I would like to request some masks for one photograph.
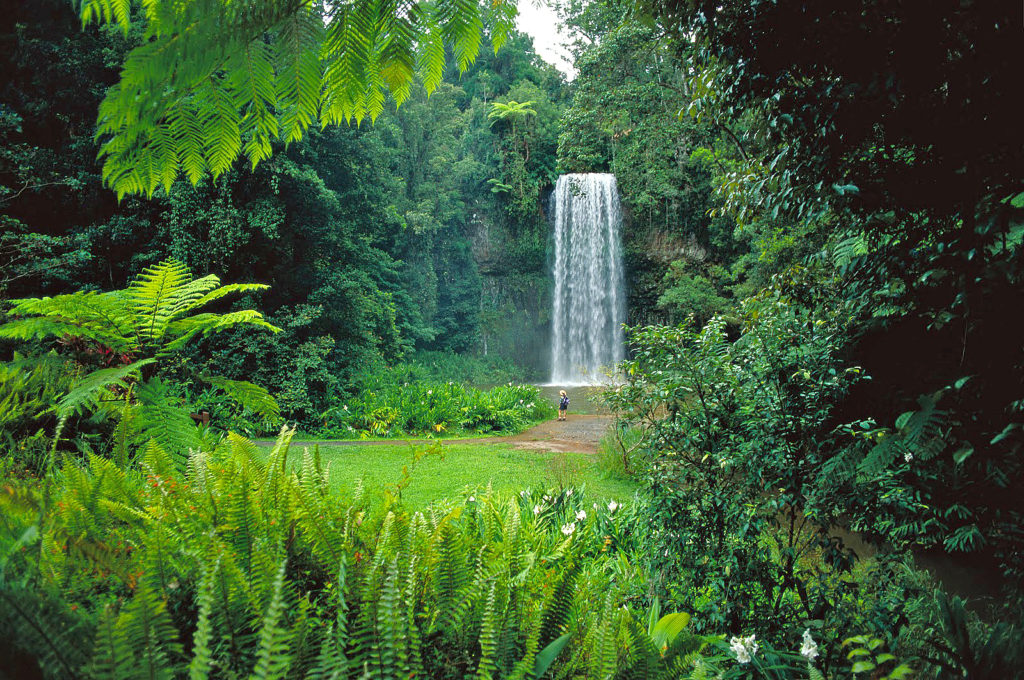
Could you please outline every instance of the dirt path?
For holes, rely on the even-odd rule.
[[[463,444],[478,444],[511,443],[517,448],[553,452],[595,453],[600,439],[612,423],[612,417],[607,415],[570,415],[567,421],[562,422],[555,420],[546,421],[520,434],[511,436],[483,437],[459,439],[443,439],[442,443]],[[308,446],[316,445],[337,447],[383,445],[406,445],[410,442],[424,443],[428,440],[414,439],[395,439],[390,440],[360,441],[294,440],[293,445]],[[259,440],[256,444],[268,446],[273,444],[273,440]]]

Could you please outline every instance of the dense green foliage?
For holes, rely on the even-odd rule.
[[[641,463],[652,517],[651,564],[662,577],[653,591],[685,603],[697,592],[715,593],[706,604],[734,629],[785,635],[786,606],[797,619],[828,619],[827,628],[843,630],[842,584],[811,560],[810,584],[796,567],[818,539],[776,529],[794,518],[820,531],[839,522],[897,553],[939,545],[986,579],[994,572],[1007,600],[991,616],[1019,620],[1022,580],[1019,486],[1024,370],[1017,337],[1006,328],[1007,311],[1021,306],[1024,195],[1018,166],[1024,143],[1014,123],[1014,12],[1008,3],[967,4],[746,2],[586,3],[558,2],[564,18],[580,32],[575,49],[580,70],[558,153],[565,168],[614,170],[630,213],[626,239],[631,265],[633,323],[692,321],[680,328],[637,328],[624,387],[611,398],[622,416],[620,453],[625,465]],[[957,672],[979,649],[957,656],[945,642],[941,663],[908,636],[899,643],[936,673]],[[880,613],[875,634],[895,642],[907,622]],[[776,631],[762,619],[765,603],[780,614]],[[839,575],[847,567],[824,551],[819,554]],[[898,578],[892,599],[879,606],[902,608]],[[990,665],[978,674],[1020,673]]]
[[[1024,303],[1024,138],[1017,122],[1019,15],[1006,3],[556,0],[572,35],[577,78],[568,84],[511,28],[511,2],[153,2],[48,0],[14,6],[0,17],[0,206],[0,292],[4,295],[0,376],[0,651],[18,673],[62,677],[813,677],[1021,677],[1024,515],[1017,490],[1024,470],[1024,355],[1007,321]],[[548,305],[546,196],[558,172],[613,171],[623,197],[631,346],[619,383],[606,394],[618,421],[603,443],[602,465],[641,488],[633,501],[593,504],[574,486],[568,457],[551,463],[558,488],[497,495],[479,485],[426,508],[407,505],[402,493],[438,449],[414,450],[399,479],[373,498],[332,478],[316,450],[296,456],[287,427],[268,454],[231,430],[255,434],[280,417],[316,435],[351,437],[516,431],[552,413],[535,388],[517,384],[543,370]],[[928,552],[968,570],[993,598],[980,603],[949,594],[914,566]],[[194,427],[190,413],[210,409],[215,428]]]
[[[143,41],[128,53],[116,84],[109,89],[99,108],[97,134],[105,139],[100,149],[104,180],[120,196],[143,193],[151,196],[160,185],[167,191],[181,173],[195,185],[208,170],[215,178],[232,168],[242,152],[254,167],[272,155],[274,140],[289,143],[302,139],[311,126],[356,122],[382,114],[388,93],[400,104],[410,97],[416,75],[429,94],[441,83],[446,65],[446,45],[464,72],[480,52],[485,23],[495,48],[500,47],[513,29],[514,3],[500,0],[483,4],[462,0],[410,3],[363,2],[336,6],[310,2],[267,0],[256,5],[246,2],[166,2],[154,0],[142,3]],[[133,26],[132,0],[84,0],[79,6],[83,23],[118,25],[126,34]]]
[[[1024,189],[1018,171],[1023,140],[1007,101],[1015,91],[1013,13],[1007,3],[925,6],[913,3],[807,7],[796,3],[659,3],[654,11],[680,55],[695,71],[689,104],[679,112],[716,125],[743,126],[742,155],[718,180],[722,202],[742,225],[793,224],[790,234],[834,234],[834,264],[847,281],[846,296],[857,316],[851,352],[872,377],[845,407],[854,418],[870,418],[859,433],[877,442],[860,466],[862,474],[883,480],[909,456],[922,464],[904,484],[929,508],[914,537],[924,543],[942,541],[948,550],[986,552],[1019,580],[1020,510],[1012,480],[1020,477],[1022,363],[1017,342],[1005,330],[1005,311],[1021,305],[1021,239],[1024,234]]]
[[[28,670],[37,662],[47,676],[129,678],[250,674],[254,677],[393,677],[398,673],[429,677],[595,677],[706,677],[724,672],[739,678],[723,638],[693,633],[688,613],[663,613],[657,604],[639,615],[616,606],[633,568],[608,550],[615,537],[626,535],[635,518],[617,504],[589,507],[579,491],[522,493],[509,499],[487,493],[409,513],[401,505],[369,506],[358,488],[344,498],[329,494],[320,456],[307,450],[300,460],[289,460],[291,431],[285,430],[265,461],[251,442],[232,434],[211,450],[193,451],[183,471],[156,443],[143,448],[137,468],[125,470],[100,457],[69,465],[43,482],[16,480],[2,493],[4,562],[0,566],[2,648],[10,668]],[[778,652],[762,642],[760,653],[777,677],[807,668],[807,662],[794,652]]]
[[[452,381],[444,382],[418,381],[413,384],[379,380],[374,384],[364,384],[356,397],[324,413],[321,433],[327,436],[346,438],[359,436],[386,437],[410,434],[443,434],[503,432],[516,433],[537,422],[552,418],[555,414],[555,406],[540,396],[540,390],[534,386],[509,384],[485,390],[468,387]]]
[[[400,110],[388,105],[372,126],[312,129],[254,169],[237,163],[215,180],[206,175],[194,186],[181,180],[145,201],[126,197],[119,205],[102,185],[92,124],[106,88],[114,82],[126,52],[142,39],[141,30],[81,29],[73,11],[60,0],[19,6],[3,16],[4,72],[0,167],[3,232],[0,247],[0,284],[5,298],[121,288],[144,268],[172,256],[196,272],[213,272],[229,281],[273,283],[259,299],[260,308],[281,333],[243,333],[204,341],[189,357],[196,370],[264,385],[278,397],[284,417],[312,428],[322,413],[354,390],[362,372],[395,364],[412,349],[497,355],[524,365],[530,375],[539,370],[547,286],[545,268],[546,226],[536,200],[552,177],[561,81],[551,67],[538,65],[527,39],[515,33],[496,54],[488,47],[462,75],[452,60],[429,99],[423,86],[414,85]],[[490,103],[513,97],[534,101],[539,120],[506,144],[511,131],[489,119]],[[534,199],[533,207],[494,191],[489,180],[512,185],[511,157],[525,141],[529,144],[528,176],[517,183]],[[254,305],[256,298],[240,300],[239,309]]]
[[[80,419],[95,424],[110,421],[114,433],[101,451],[112,456],[121,466],[127,463],[132,447],[154,439],[172,455],[182,456],[202,443],[177,393],[181,385],[167,379],[175,359],[194,338],[243,326],[279,330],[266,322],[258,311],[246,310],[217,314],[197,310],[227,296],[267,288],[259,284],[221,284],[215,275],[194,279],[183,264],[169,260],[146,270],[125,290],[106,293],[83,292],[51,297],[14,300],[9,314],[14,319],[0,326],[0,339],[45,340],[54,348],[39,360],[22,359],[6,366],[7,381],[21,384],[8,387],[11,397],[8,425],[18,424],[24,429],[7,432],[15,440],[29,433],[52,412],[58,419],[52,433],[54,454],[64,436],[79,448],[92,449],[82,437]],[[207,375],[191,375],[191,382],[205,383],[223,399],[232,402],[269,424],[280,419],[278,403],[265,389],[248,382]],[[35,392],[56,375],[55,384],[67,387],[54,404],[44,403]],[[22,465],[30,461],[37,470],[48,468],[19,454],[13,457]]]

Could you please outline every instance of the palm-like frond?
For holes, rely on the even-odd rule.
[[[137,393],[140,406],[130,426],[137,438],[143,441],[152,439],[173,456],[177,456],[184,463],[184,456],[191,449],[198,449],[201,444],[201,439],[193,422],[185,409],[174,401],[168,392],[165,383],[156,377],[140,386]]]
[[[72,415],[88,407],[94,406],[99,399],[115,387],[127,390],[129,386],[128,378],[137,377],[142,367],[154,363],[155,359],[150,358],[131,363],[127,365],[93,371],[82,378],[74,385],[69,393],[60,399],[57,405],[57,412],[62,415]]]
[[[184,263],[170,259],[144,270],[125,290],[106,293],[81,292],[53,297],[15,300],[9,314],[14,320],[0,326],[0,338],[24,340],[71,336],[98,344],[111,352],[132,355],[164,356],[182,348],[196,335],[222,331],[244,323],[277,332],[278,328],[266,322],[261,314],[253,310],[244,310],[221,314],[208,313],[188,315],[199,308],[232,294],[261,291],[269,287],[263,284],[237,284],[221,285],[218,277],[211,274],[194,280]]]
[[[272,422],[280,419],[280,408],[276,400],[265,388],[246,381],[232,380],[217,376],[201,376],[202,380],[222,390],[233,400],[245,408]]]
[[[134,333],[132,318],[124,298],[120,293],[75,292],[71,294],[41,298],[28,298],[13,301],[13,306],[8,314],[16,319],[0,327],[0,338],[24,340],[66,336],[78,336],[119,351],[132,350]]]
[[[216,176],[228,169],[242,152],[254,166],[269,156],[274,138],[287,142],[301,139],[308,127],[376,117],[383,108],[386,90],[400,103],[406,99],[417,72],[429,92],[438,87],[445,64],[445,43],[451,48],[460,69],[466,70],[479,51],[486,29],[496,50],[512,32],[516,10],[514,0],[436,0],[362,0],[324,5],[307,0],[267,0],[257,3],[210,0],[147,0],[141,4],[146,23],[146,40],[129,54],[117,84],[109,90],[99,109],[98,124],[104,181],[121,196],[131,193],[152,194],[159,186],[167,187],[181,173],[194,183],[207,171]],[[131,0],[80,0],[79,11],[83,22],[116,24],[126,29],[132,20]]]

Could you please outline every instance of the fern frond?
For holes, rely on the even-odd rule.
[[[129,671],[134,661],[132,650],[128,648],[123,634],[118,630],[117,623],[118,617],[112,606],[108,606],[102,611],[96,630],[96,636],[93,655],[88,668],[89,676],[99,678],[124,678],[130,675]]]
[[[275,43],[276,47],[277,80],[276,96],[281,112],[279,123],[279,133],[285,144],[301,139],[307,130],[317,119],[321,99],[322,77],[319,51],[324,39],[324,24],[311,3],[293,13],[281,24]]]
[[[579,566],[574,563],[564,567],[545,607],[541,627],[540,644],[546,645],[562,634],[569,620],[575,588],[576,580],[579,574]]]
[[[232,380],[217,376],[200,376],[201,380],[219,388],[226,393],[228,397],[250,411],[259,415],[267,421],[275,422],[280,420],[280,408],[276,400],[265,388],[246,381]]]
[[[177,676],[176,660],[182,653],[181,645],[177,640],[177,634],[165,603],[144,580],[118,618],[116,635],[122,636],[124,646],[132,652],[132,671],[125,677],[165,678],[170,680]]]
[[[419,53],[417,57],[417,69],[419,77],[428,93],[433,91],[442,81],[445,64],[445,51],[444,42],[445,38],[442,32],[436,10],[433,5],[417,5],[421,12],[422,35],[420,41]]]
[[[173,321],[168,324],[167,331],[168,335],[177,336],[161,348],[157,356],[164,356],[184,348],[192,338],[198,335],[205,335],[230,329],[238,325],[250,325],[267,329],[275,333],[281,329],[265,321],[262,314],[253,310],[242,310],[223,314],[204,313]]]
[[[166,452],[177,457],[183,469],[188,450],[200,448],[202,442],[194,423],[185,409],[176,403],[169,393],[166,385],[159,379],[153,379],[139,386],[137,393],[140,406],[132,426],[140,440],[154,439]]]
[[[220,566],[219,557],[210,564],[205,562],[201,563],[201,576],[199,586],[196,595],[196,604],[198,612],[195,632],[193,637],[192,658],[189,667],[189,676],[191,680],[204,680],[210,676],[212,662],[212,654],[211,645],[213,637],[213,626],[211,620],[211,614],[213,607],[215,579]]]
[[[291,662],[288,643],[290,633],[281,623],[286,605],[284,586],[286,567],[286,561],[282,560],[273,581],[271,598],[261,622],[260,642],[257,654],[257,662],[249,680],[274,680],[287,677]]]
[[[72,415],[79,412],[87,407],[95,406],[97,401],[114,387],[118,387],[125,390],[129,389],[129,379],[138,377],[141,368],[155,362],[155,359],[145,359],[127,365],[93,371],[75,383],[70,392],[59,400],[57,406],[57,412],[62,415]]]
[[[485,599],[479,643],[481,652],[476,676],[478,680],[491,680],[498,669],[495,660],[499,634],[504,616],[504,593],[498,586],[499,581],[495,579],[491,584]]]
[[[49,337],[72,336],[84,338],[119,351],[127,351],[133,348],[132,339],[134,335],[133,317],[123,297],[117,293],[78,292],[54,297],[21,299],[12,301],[13,305],[8,314],[14,317],[24,317],[0,326],[0,338],[19,340],[42,339]]]
[[[469,67],[478,51],[481,43],[483,24],[483,20],[475,0],[439,0],[438,5],[438,12],[442,25],[442,33],[447,43],[452,47],[459,70],[464,71]]]
[[[126,296],[137,317],[137,332],[142,342],[151,342],[159,340],[163,335],[177,305],[183,288],[191,279],[188,269],[183,263],[175,260],[166,260],[155,266],[146,268],[135,278],[126,291]]]
[[[515,0],[493,0],[479,5],[475,0],[387,0],[321,4],[302,0],[268,0],[258,3],[144,1],[146,39],[129,53],[119,80],[101,103],[97,123],[104,182],[120,196],[138,193],[149,195],[181,173],[194,183],[208,170],[216,177],[228,169],[243,151],[253,166],[270,156],[272,140],[297,141],[316,121],[323,125],[375,117],[383,108],[385,88],[401,103],[407,98],[414,73],[419,72],[429,93],[438,86],[445,62],[444,43],[451,45],[460,69],[466,70],[479,51],[485,26],[491,30],[496,49],[509,34],[515,14]],[[83,0],[78,8],[84,23],[112,23],[127,29],[132,20],[129,0]]]
[[[613,677],[618,667],[617,640],[619,620],[615,607],[615,591],[611,588],[606,595],[604,605],[596,622],[596,635],[594,655],[592,659],[594,677],[603,678]]]

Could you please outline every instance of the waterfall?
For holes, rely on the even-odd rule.
[[[551,383],[560,385],[591,384],[605,380],[603,369],[609,369],[623,359],[624,340],[621,326],[625,319],[625,306],[621,244],[620,239],[621,210],[615,177],[611,174],[571,174],[559,176],[552,199],[555,237],[552,362]]]

